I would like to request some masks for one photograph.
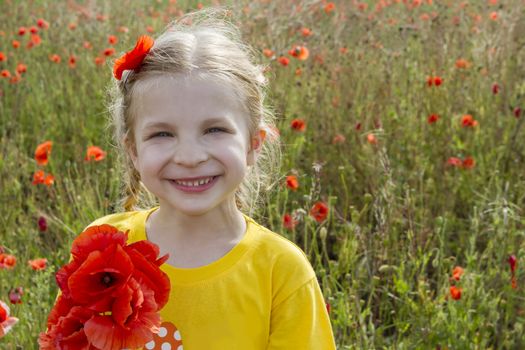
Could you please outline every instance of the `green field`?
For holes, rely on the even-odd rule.
[[[525,340],[525,78],[525,0],[434,0],[334,1],[334,8],[326,1],[240,1],[220,1],[220,5],[230,5],[245,39],[259,54],[259,64],[266,65],[269,82],[268,104],[276,111],[283,156],[280,184],[270,191],[265,205],[253,215],[255,220],[297,243],[309,256],[328,304],[338,349],[525,349]],[[1,216],[0,243],[4,261],[0,271],[0,298],[20,321],[0,341],[0,349],[35,349],[58,290],[53,274],[68,260],[72,240],[94,219],[119,210],[121,170],[106,122],[109,112],[107,90],[111,85],[113,60],[131,48],[140,34],[159,35],[169,21],[199,7],[198,1],[101,1],[1,0],[0,7],[0,161]],[[45,166],[35,160],[35,148],[48,140],[54,144]],[[316,202],[323,202],[330,208],[326,219],[318,223],[309,212]],[[98,146],[107,153],[102,160],[84,160],[89,146]],[[308,48],[309,56],[301,60],[288,52],[297,44]],[[15,288],[22,287],[21,303],[11,304],[9,294]],[[44,269],[32,269],[28,261],[41,258],[48,259]],[[293,230],[282,223],[286,213],[298,220]],[[299,187],[289,189],[285,177],[295,174]],[[43,170],[45,184],[34,180],[37,171]],[[48,224],[45,230],[38,225],[42,216]],[[304,123],[304,129],[293,128],[298,119]],[[202,1],[202,6],[213,6],[218,1]],[[462,274],[452,275],[455,267],[462,267]],[[111,34],[118,39],[113,45],[108,41]]]

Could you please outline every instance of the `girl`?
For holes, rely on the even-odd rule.
[[[129,233],[128,243],[147,239],[159,246],[161,255],[169,253],[169,260],[160,268],[168,274],[172,285],[169,303],[161,310],[162,325],[154,340],[146,344],[146,349],[224,350],[229,349],[336,349],[325,302],[314,271],[303,251],[290,241],[255,222],[250,216],[257,202],[258,192],[270,177],[278,150],[272,113],[263,106],[265,81],[261,68],[253,64],[250,49],[240,41],[238,30],[226,21],[216,17],[218,9],[196,12],[205,18],[195,21],[195,13],[186,15],[173,24],[158,38],[141,37],[135,48],[116,62],[114,69],[115,80],[114,101],[111,109],[116,141],[121,148],[128,172],[127,195],[121,203],[125,212],[102,217],[88,226],[109,224]],[[136,206],[143,192],[157,199],[159,204],[145,210]]]

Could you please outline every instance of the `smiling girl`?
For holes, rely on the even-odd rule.
[[[162,322],[159,333],[146,345],[146,349],[187,349],[191,350],[236,349],[299,349],[325,350],[336,349],[326,304],[313,268],[304,252],[292,242],[254,221],[251,216],[257,205],[260,191],[266,191],[278,165],[279,146],[272,113],[264,105],[266,80],[262,68],[252,63],[251,49],[241,41],[238,29],[226,20],[227,13],[217,9],[209,9],[187,15],[168,26],[164,33],[155,39],[145,36],[139,39],[134,49],[118,60],[114,68],[115,86],[111,111],[116,140],[125,162],[126,194],[121,202],[124,212],[109,215],[96,220],[88,226],[108,224],[129,232],[128,243],[147,240],[160,246],[160,255],[168,253],[170,258],[160,267],[170,277],[171,291],[169,301],[160,312]],[[140,208],[142,194],[156,200],[152,207]]]

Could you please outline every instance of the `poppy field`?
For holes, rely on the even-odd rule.
[[[282,150],[281,176],[267,193],[266,202],[252,218],[297,243],[306,253],[317,274],[326,302],[338,349],[525,349],[525,64],[525,0],[380,0],[200,1],[4,0],[0,5],[0,180],[2,213],[0,235],[0,349],[38,349],[37,338],[45,328],[58,291],[54,273],[68,261],[72,241],[92,220],[123,209],[115,205],[120,198],[121,170],[106,123],[113,61],[132,47],[140,34],[158,35],[171,20],[203,7],[229,4],[246,42],[253,47],[269,81],[268,102],[275,111]]]

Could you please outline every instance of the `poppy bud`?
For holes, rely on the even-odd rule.
[[[495,83],[492,86],[492,91],[494,95],[498,94],[498,93],[500,89],[500,88],[499,84]]]
[[[45,232],[47,229],[47,222],[45,218],[45,217],[40,216],[42,217],[39,217],[38,222],[39,229],[41,232]]]
[[[518,118],[520,117],[521,113],[521,109],[520,107],[516,107],[513,112],[515,117]]]
[[[515,255],[510,255],[508,259],[508,262],[510,266],[511,272],[514,272],[516,268],[517,263],[517,259]]]
[[[18,288],[11,289],[9,293],[9,299],[12,304],[21,304],[22,302],[21,298],[23,294],[23,288],[21,287],[16,287]]]

